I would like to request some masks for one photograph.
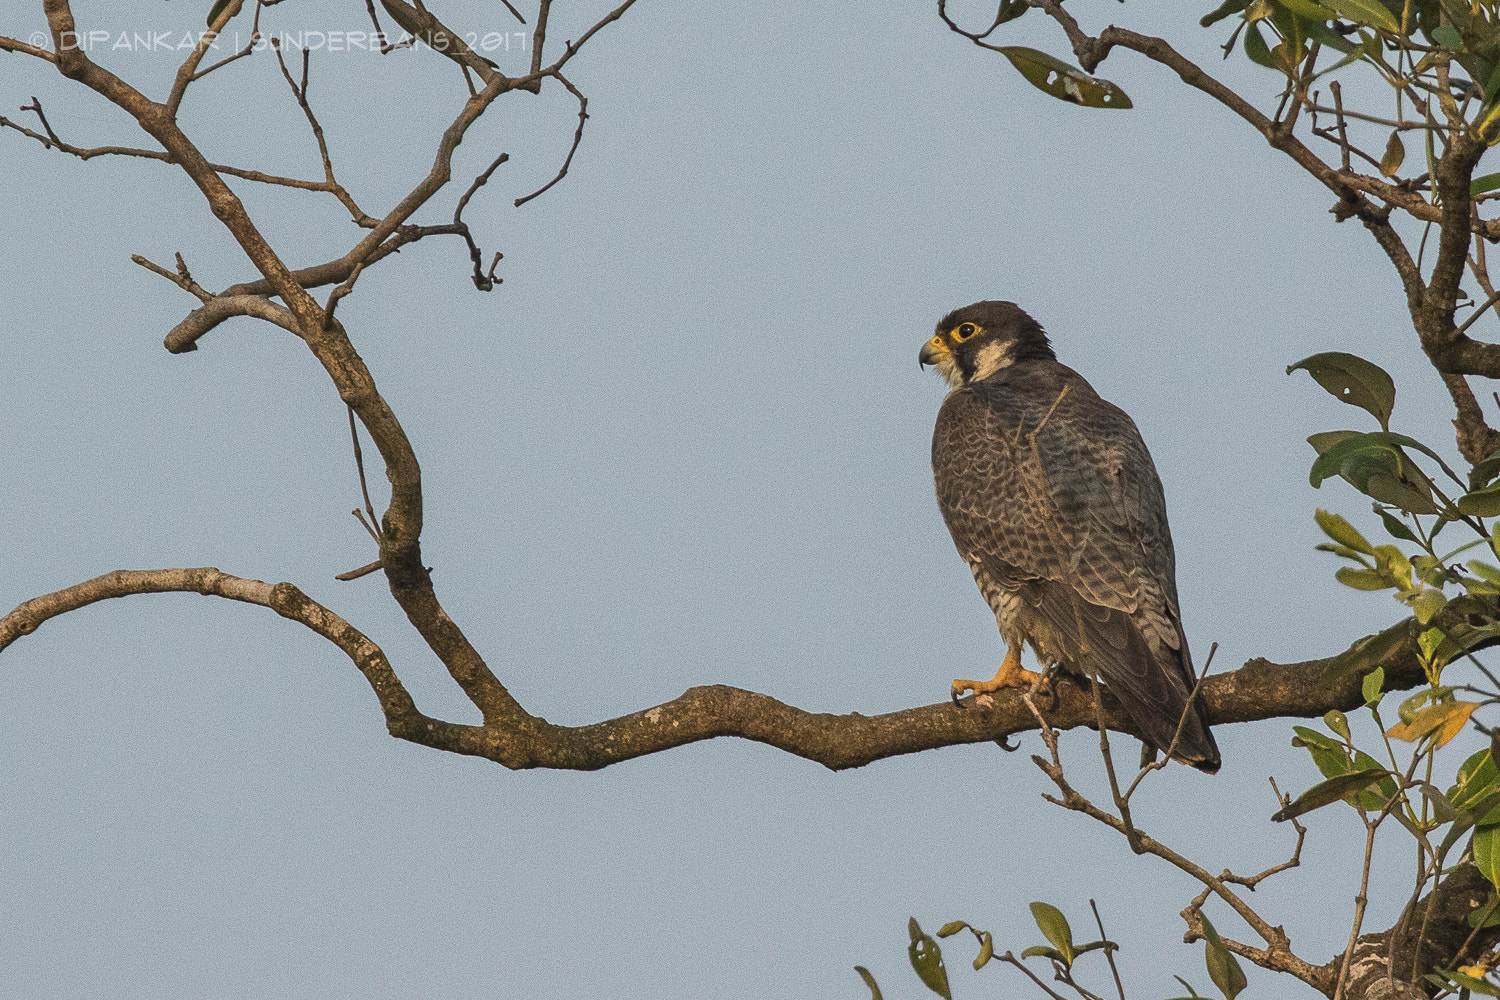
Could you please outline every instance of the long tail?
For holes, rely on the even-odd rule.
[[[1033,603],[1034,608],[1048,618],[1067,650],[1070,670],[1084,677],[1090,676],[1086,663],[1091,660],[1107,688],[1114,694],[1138,728],[1145,742],[1170,753],[1172,758],[1212,775],[1221,765],[1220,753],[1210,730],[1208,717],[1200,699],[1189,702],[1195,679],[1185,638],[1179,628],[1179,648],[1152,650],[1132,617],[1125,612],[1082,601],[1075,603],[1070,595],[1056,594]],[[1080,624],[1089,653],[1086,661],[1076,639]],[[1059,584],[1034,582],[1035,591]]]

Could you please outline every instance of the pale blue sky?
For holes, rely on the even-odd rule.
[[[1307,433],[1364,423],[1284,365],[1321,349],[1355,350],[1397,374],[1397,428],[1448,445],[1440,383],[1421,361],[1391,270],[1361,228],[1332,223],[1329,196],[1241,125],[1146,62],[1122,52],[1102,70],[1135,100],[1129,113],[1080,110],[1034,91],[1008,64],[946,31],[930,4],[641,3],[573,63],[593,118],[567,181],[519,210],[510,203],[551,176],[571,137],[575,110],[561,91],[502,101],[462,146],[455,174],[468,179],[502,150],[512,155],[466,213],[486,248],[505,251],[496,292],[474,292],[461,243],[424,242],[368,271],[339,313],[420,451],[427,490],[425,556],[448,608],[527,708],[557,723],[589,723],[667,700],[699,682],[744,685],[816,711],[880,713],[944,699],[952,677],[982,675],[1002,653],[995,627],[935,510],[926,450],[943,385],[914,360],[939,315],[980,297],[1017,300],[1050,330],[1060,357],[1136,418],[1167,486],[1188,634],[1200,658],[1218,640],[1218,667],[1328,655],[1400,614],[1394,602],[1341,590],[1314,545],[1313,507],[1366,510],[1341,484],[1309,489]],[[0,656],[0,977],[18,997],[209,997],[555,996],[772,998],[868,996],[850,968],[868,964],[893,1000],[923,995],[905,960],[906,920],[967,919],[1015,950],[1039,942],[1026,903],[1045,898],[1081,921],[1096,896],[1140,997],[1169,995],[1174,971],[1207,988],[1200,949],[1179,944],[1188,880],[1037,798],[1046,783],[1026,758],[988,745],[928,752],[839,775],[757,744],[718,740],[593,773],[517,772],[391,740],[360,675],[333,647],[262,609],[192,596],[154,596],[102,604],[51,622]],[[369,561],[341,403],[308,352],[282,331],[244,319],[222,326],[190,356],[168,356],[159,341],[195,301],[128,260],[183,252],[199,281],[216,289],[252,273],[183,176],[158,162],[63,158],[10,131],[0,133],[3,339],[0,605],[117,568],[199,565],[301,586],[382,643],[425,711],[467,721],[476,715],[407,626],[377,577],[340,585],[332,575]],[[345,183],[378,215],[427,168],[432,140],[461,98],[446,60],[326,51],[313,59],[313,94]],[[1272,825],[1268,773],[1295,789],[1315,777],[1281,721],[1219,730],[1226,766],[1216,779],[1176,767],[1157,777],[1138,820],[1214,869],[1264,867],[1288,849],[1291,831]],[[183,122],[214,158],[315,177],[316,152],[266,53],[193,87]],[[1352,812],[1315,815],[1303,872],[1256,894],[1308,958],[1340,951],[1354,887]],[[79,145],[143,141],[123,115],[33,59],[0,55],[0,104],[40,97],[61,136]],[[293,266],[340,254],[356,233],[333,200],[235,183],[260,225]],[[1167,33],[1267,104],[1277,79],[1215,52],[1226,31],[1197,28],[1196,16],[1107,4],[1078,12]],[[208,3],[74,0],[80,28],[136,32],[199,27]],[[363,30],[359,0],[298,0],[267,11],[273,30]],[[94,56],[158,97],[176,63],[135,46]],[[1020,994],[1014,972],[967,973],[967,944],[950,959],[960,997]],[[437,6],[479,32],[514,29],[498,3]],[[44,27],[39,0],[17,0],[0,13],[0,33],[23,38]],[[554,39],[571,38],[606,7],[559,3]],[[1063,743],[1081,775],[1097,769],[1091,736]],[[1008,37],[1065,51],[1030,15]],[[1371,925],[1385,927],[1405,898],[1393,890],[1372,900]]]

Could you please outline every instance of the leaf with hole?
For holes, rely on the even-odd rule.
[[[1059,99],[1084,106],[1098,108],[1129,108],[1133,105],[1124,91],[1110,81],[1093,77],[1057,58],[1035,49],[1019,46],[996,47],[1027,80],[1039,89]]]
[[[1391,376],[1379,366],[1355,355],[1344,352],[1323,352],[1308,357],[1287,367],[1287,374],[1299,369],[1307,370],[1323,388],[1343,402],[1362,408],[1377,418],[1383,430],[1387,430],[1395,399],[1395,387]]]
[[[1345,740],[1349,740],[1351,736],[1347,718],[1342,711],[1335,709],[1325,714],[1324,723],[1332,731]]]
[[[909,933],[911,940],[908,950],[910,963],[923,983],[933,992],[947,1000],[952,1000],[951,993],[941,950],[936,941],[923,932],[915,919],[911,918],[909,922]]]

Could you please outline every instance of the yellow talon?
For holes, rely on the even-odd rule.
[[[1020,667],[1021,656],[1020,645],[1010,647],[995,676],[987,681],[959,679],[953,681],[951,688],[951,699],[957,704],[962,695],[972,692],[976,695],[991,693],[1001,689],[1014,687],[1029,688],[1043,677],[1039,674]]]

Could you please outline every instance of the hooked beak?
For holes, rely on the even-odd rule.
[[[942,357],[951,353],[940,337],[934,336],[924,343],[919,355],[919,369],[932,365],[936,365]]]

